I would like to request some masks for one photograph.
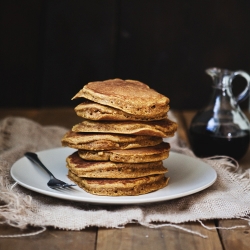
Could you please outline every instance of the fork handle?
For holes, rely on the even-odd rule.
[[[53,174],[48,170],[42,162],[41,162],[36,153],[31,152],[27,152],[23,155],[25,156],[30,160],[38,165],[44,169],[50,176],[50,177],[54,177],[55,178]]]

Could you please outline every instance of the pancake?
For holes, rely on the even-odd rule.
[[[160,120],[168,117],[166,111],[157,115],[150,116],[144,117],[146,116],[142,116],[130,114],[118,109],[100,104],[90,101],[85,100],[85,101],[75,107],[75,111],[77,115],[86,119],[93,120],[115,120],[119,121],[132,120],[137,121],[135,120],[147,121]],[[169,106],[168,105],[168,109],[167,112],[169,110]]]
[[[167,169],[163,165],[162,161],[151,162],[141,163],[120,163],[108,161],[87,161],[81,158],[78,154],[78,152],[74,152],[73,154],[69,155],[66,159],[68,169],[73,173],[79,177],[96,178],[117,178],[121,179],[126,178],[134,178],[151,175],[158,174],[163,174],[167,172]]]
[[[82,97],[100,104],[106,105],[123,111],[130,114],[148,117],[158,116],[158,115],[168,111],[169,98],[168,98],[152,89],[147,85],[141,82],[133,80],[124,80],[116,78],[104,81],[100,81],[90,82],[83,87],[72,99],[80,98]]]
[[[144,122],[146,121],[125,121],[121,122],[117,121],[98,121],[84,120],[80,123],[73,126],[72,131],[77,132],[88,132],[107,133],[111,133],[137,135],[143,135],[163,137],[173,137],[177,129],[177,123],[174,122],[166,118],[162,120],[156,121]]]
[[[165,143],[163,142],[160,144],[155,146],[132,149],[122,150],[98,151],[96,151],[78,150],[78,153],[81,158],[88,161],[108,161],[117,162],[136,163],[149,162],[160,161],[165,159],[168,158],[169,154],[170,147],[169,143]]]
[[[148,176],[136,178],[128,179],[100,179],[82,178],[77,176],[70,171],[69,171],[68,175],[69,179],[70,179],[87,192],[95,195],[106,196],[133,196],[140,195],[152,192],[163,188],[168,185],[169,178],[165,177],[164,174]]]
[[[131,135],[113,134],[97,133],[79,133],[71,131],[68,131],[64,136],[61,141],[63,146],[65,146],[77,149],[90,150],[98,150],[96,151],[104,150],[123,149],[127,149],[143,147],[154,146],[162,142],[162,138],[158,137],[151,136]]]

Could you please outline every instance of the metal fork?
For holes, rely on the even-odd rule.
[[[40,160],[36,154],[32,152],[27,152],[23,155],[25,156],[30,160],[35,163],[41,167],[49,174],[50,178],[49,182],[47,183],[48,187],[53,188],[51,189],[60,188],[64,188],[73,186],[77,186],[74,184],[69,184],[62,181],[56,178],[45,166]]]

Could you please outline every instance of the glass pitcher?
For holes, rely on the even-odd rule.
[[[189,130],[190,140],[192,148],[196,156],[201,157],[205,157],[217,155],[224,155],[232,157],[237,160],[243,157],[248,149],[250,137],[250,124],[247,118],[242,111],[238,104],[243,100],[249,96],[250,84],[250,76],[245,71],[230,71],[225,69],[213,68],[209,68],[205,72],[213,78],[213,92],[211,100],[206,108],[196,114],[191,123]],[[233,80],[237,75],[245,78],[247,84],[243,91],[238,96],[234,96],[232,90],[232,84]]]

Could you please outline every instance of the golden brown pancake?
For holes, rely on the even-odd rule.
[[[143,147],[152,146],[162,143],[162,138],[158,137],[151,136],[131,135],[116,134],[96,133],[79,133],[71,131],[68,131],[64,136],[61,141],[63,146],[65,146],[77,149],[90,150],[95,150],[99,151],[102,150],[123,149],[127,149]]]
[[[108,106],[107,106],[97,103],[91,101],[85,100],[85,101],[75,107],[75,111],[77,115],[86,119],[93,120],[115,120],[119,121],[132,120],[137,121],[135,120],[148,121],[159,120],[167,118],[167,114],[166,111],[157,115],[150,116],[144,117],[146,116],[142,116],[130,114],[118,109]],[[169,110],[169,105],[168,108]]]
[[[107,133],[126,134],[155,136],[162,137],[173,137],[177,129],[177,123],[174,122],[168,119],[162,119],[164,120],[146,122],[144,121],[125,121],[121,122],[113,121],[97,121],[85,120],[77,125],[73,126],[72,131],[77,132],[88,132]]]
[[[87,192],[95,195],[106,196],[133,196],[140,195],[152,192],[163,188],[168,185],[169,178],[165,177],[165,174],[154,175],[136,178],[126,179],[100,179],[82,178],[77,176],[69,170],[68,177],[80,187]]]
[[[167,169],[163,165],[162,161],[138,163],[120,163],[108,161],[87,161],[83,159],[79,156],[77,151],[66,158],[67,166],[71,172],[80,177],[97,178],[122,178],[120,179],[129,178],[134,178],[151,175],[158,174],[163,174],[167,172]]]
[[[79,156],[83,159],[87,161],[106,161],[119,162],[134,163],[151,162],[160,161],[165,159],[168,158],[169,154],[170,147],[169,143],[165,143],[163,142],[160,144],[155,146],[132,149],[122,150],[97,151],[79,150],[78,151]]]
[[[152,89],[147,85],[138,81],[132,80],[123,80],[119,78],[102,81],[90,82],[83,87],[72,99],[83,97],[94,102],[113,107],[122,110],[127,113],[147,117],[158,116],[158,115],[168,111],[169,98],[168,98]]]

